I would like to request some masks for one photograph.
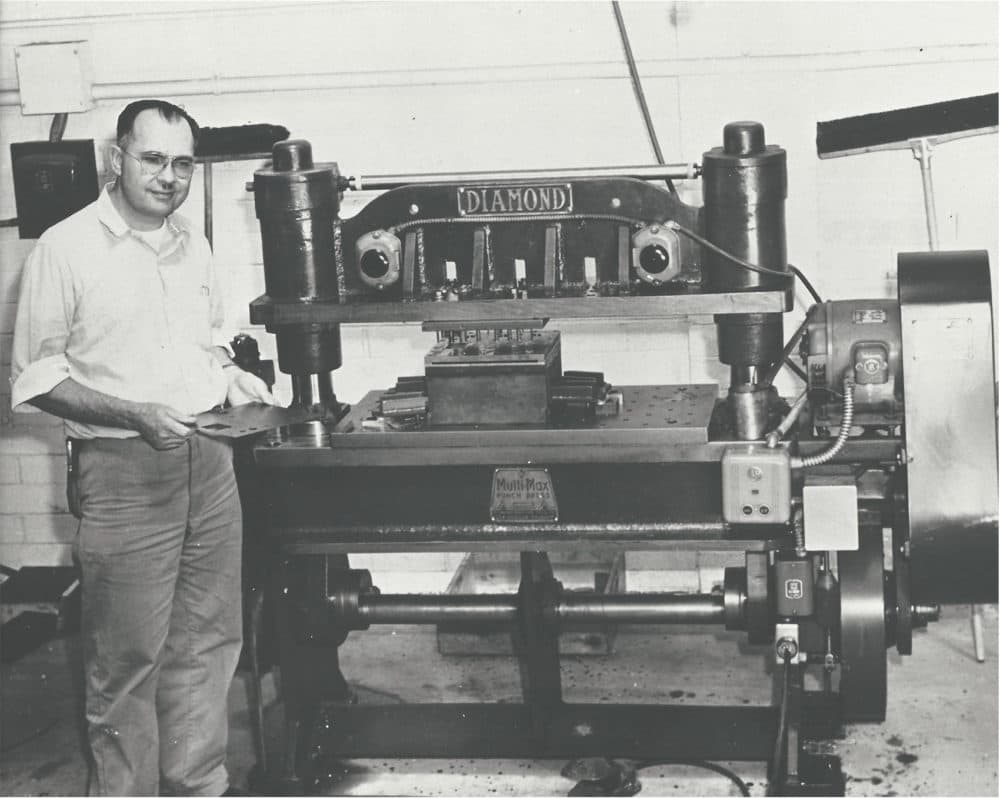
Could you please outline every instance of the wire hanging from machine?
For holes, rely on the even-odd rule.
[[[658,163],[662,166],[665,162],[646,101],[644,92],[619,4],[616,0],[612,0],[612,6],[629,71],[633,88],[654,153]],[[677,192],[670,178],[665,178],[666,187],[670,193],[676,197]]]

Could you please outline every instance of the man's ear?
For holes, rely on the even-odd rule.
[[[108,153],[111,170],[117,179],[122,173],[123,154],[120,147],[116,144],[112,144],[109,148]]]

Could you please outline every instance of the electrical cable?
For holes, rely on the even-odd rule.
[[[635,767],[636,771],[651,767],[660,766],[683,765],[706,769],[717,773],[729,779],[738,789],[742,796],[750,796],[749,787],[739,776],[732,771],[716,763],[704,760],[686,759],[665,759],[636,762]]]
[[[798,278],[813,298],[816,303],[823,303],[822,299],[815,288],[799,269],[791,264],[787,264],[790,271],[786,272],[753,264],[738,257],[718,246],[691,230],[669,219],[663,225],[684,235],[725,258],[735,264],[753,272],[771,275],[788,279]]]
[[[784,742],[787,732],[787,721],[788,699],[790,688],[791,654],[785,653],[784,658],[782,695],[779,713],[779,723],[769,775],[770,788],[769,795],[774,795],[775,781],[779,772],[779,768],[783,760],[784,748]]]
[[[814,287],[811,283],[798,268],[791,264],[788,264],[790,271],[799,279],[810,294],[816,303],[822,303],[823,301]]]
[[[55,113],[50,126],[49,137],[48,141],[54,143],[62,141],[68,121],[68,113]]]
[[[617,0],[612,0],[612,6],[628,67],[633,88],[655,156],[659,164],[665,163],[645,97],[644,93],[619,3]],[[665,182],[668,190],[673,196],[677,197],[677,192],[670,178],[666,178]]]
[[[793,273],[756,265],[742,259],[732,254],[691,230],[672,220],[664,221],[663,226],[682,234],[737,265],[752,272],[780,277],[789,280],[795,279]]]
[[[490,223],[534,221],[566,222],[571,221],[608,221],[630,226],[641,227],[648,223],[643,220],[621,215],[601,213],[580,213],[556,215],[549,213],[540,212],[520,214],[515,218],[496,214],[483,214],[466,217],[437,217],[413,220],[388,227],[386,231],[395,235],[410,228],[430,225],[463,223],[480,225]]]

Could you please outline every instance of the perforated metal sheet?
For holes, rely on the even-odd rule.
[[[276,428],[321,418],[321,413],[308,408],[297,407],[285,408],[258,403],[252,403],[233,408],[219,409],[199,414],[196,418],[197,433],[216,438],[235,439],[258,434]]]

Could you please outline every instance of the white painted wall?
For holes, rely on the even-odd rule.
[[[274,122],[311,141],[317,160],[337,160],[345,174],[652,163],[609,3],[413,3],[83,2],[5,0],[0,6],[0,219],[15,216],[8,143],[47,138],[50,118],[20,114],[13,48],[30,42],[89,41],[98,101],[93,111],[70,116],[66,138],[95,138],[103,146],[112,141],[116,116],[126,101],[153,94],[182,104],[205,126]],[[723,124],[737,118],[763,121],[769,140],[787,148],[789,173],[788,232],[790,257],[829,298],[894,295],[895,253],[927,247],[918,166],[906,150],[820,162],[814,150],[817,121],[997,91],[997,6],[992,2],[791,3],[647,2],[622,6],[666,160],[698,161],[703,151],[720,143]],[[16,229],[1,228],[0,250],[0,561],[11,566],[67,563],[75,526],[64,508],[60,426],[42,416],[10,415],[8,380],[13,315],[21,266],[33,242],[18,241]],[[725,381],[727,372],[718,366],[711,319],[667,323],[581,320],[559,323],[567,367],[604,370],[615,383]],[[944,145],[933,155],[942,248],[985,248],[997,264],[997,142],[990,135]],[[215,166],[215,247],[230,283],[229,314],[260,340],[266,357],[273,357],[273,337],[249,327],[247,302],[263,292],[259,232],[245,184],[257,164],[242,162]],[[349,402],[420,367],[431,337],[412,324],[344,328],[344,367],[334,376],[339,397]],[[255,91],[253,78],[291,81],[299,90]],[[200,173],[184,211],[199,219],[203,210]],[[695,183],[680,187],[686,201],[700,204],[700,187]],[[785,323],[789,331],[802,317],[798,307]],[[435,555],[427,569],[453,562]]]

